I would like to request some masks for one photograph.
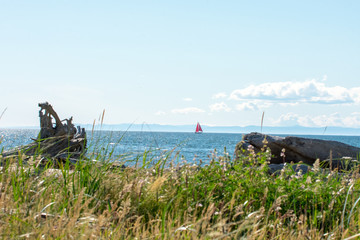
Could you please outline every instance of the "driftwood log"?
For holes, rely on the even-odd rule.
[[[312,166],[318,158],[322,167],[334,169],[334,168],[343,169],[351,168],[360,164],[358,157],[360,152],[360,148],[343,143],[335,141],[314,139],[289,136],[290,137],[282,137],[266,135],[254,132],[243,136],[243,140],[236,145],[235,150],[237,158],[243,154],[246,154],[249,147],[253,148],[255,152],[259,152],[266,145],[271,151],[272,156],[269,163],[271,164],[294,163],[303,163]],[[263,142],[266,138],[266,144]]]
[[[59,160],[71,159],[71,162],[76,162],[79,158],[85,154],[87,141],[86,140],[86,133],[84,128],[80,128],[79,125],[76,129],[72,122],[72,118],[61,120],[51,105],[47,102],[38,104],[40,108],[39,114],[40,120],[40,132],[37,139],[33,139],[33,142],[27,145],[18,147],[12,150],[1,153],[4,158],[14,155],[18,155],[19,152],[28,156],[32,156],[36,154],[46,158],[51,158]]]

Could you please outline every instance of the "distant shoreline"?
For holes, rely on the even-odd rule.
[[[260,132],[268,134],[300,135],[333,135],[356,136],[360,136],[360,128],[328,127],[316,127],[288,126],[281,127],[265,126],[262,127],[262,132],[260,126],[247,126],[243,127],[237,126],[214,126],[202,125],[204,133],[228,133],[241,134],[253,132]],[[126,124],[111,124],[95,125],[94,130],[111,131],[120,131],[143,132],[195,132],[195,125],[172,125],[150,124]],[[40,130],[39,126],[17,126],[1,127],[0,125],[0,130],[13,129],[19,129]],[[86,131],[90,131],[94,128],[92,124],[84,124],[78,123],[74,125],[78,125],[86,129]]]

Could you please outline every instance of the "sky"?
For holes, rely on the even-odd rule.
[[[0,0],[0,115],[0,127],[39,125],[37,103],[49,101],[62,119],[73,116],[76,123],[92,123],[97,121],[105,108],[104,124],[137,123],[182,125],[200,122],[204,125],[217,126],[237,126],[260,125],[262,113],[264,126],[293,126],[322,127],[331,126],[360,128],[360,1],[260,1],[207,1],[203,0],[193,1],[121,1],[117,0],[87,1],[74,0],[12,1]]]

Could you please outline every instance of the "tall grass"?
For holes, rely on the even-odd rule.
[[[0,175],[0,230],[1,238],[8,239],[242,239],[336,239],[356,237],[360,227],[360,212],[358,204],[360,197],[359,170],[355,169],[348,173],[342,174],[335,171],[326,171],[315,166],[310,172],[303,174],[294,171],[292,167],[288,166],[276,175],[269,175],[267,164],[271,153],[266,149],[259,153],[252,152],[248,155],[241,155],[236,161],[225,151],[220,154],[215,151],[207,165],[193,163],[173,164],[178,156],[169,152],[160,156],[156,161],[145,151],[141,158],[142,164],[138,167],[124,167],[111,161],[107,161],[113,150],[108,146],[96,148],[99,152],[91,156],[96,156],[96,162],[84,157],[73,166],[69,160],[59,164],[50,159],[45,162],[40,156],[26,157],[20,153],[15,157],[2,160]]]

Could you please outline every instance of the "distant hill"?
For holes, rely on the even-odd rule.
[[[278,127],[264,126],[261,131],[261,126],[247,126],[243,127],[239,126],[212,126],[202,125],[203,133],[240,133],[261,132],[267,134],[281,134],[312,135],[360,135],[360,128],[328,127],[326,129],[321,127],[301,127],[303,126]],[[125,123],[123,124],[110,124],[96,125],[94,130],[115,131],[143,131],[150,132],[148,131],[157,132],[195,132],[195,125],[172,125],[150,124],[135,124]],[[6,127],[6,129],[39,129],[39,127],[33,126],[24,126],[20,127]],[[83,124],[75,123],[76,127],[78,125],[85,128],[88,132],[92,130],[93,126],[92,124]]]

